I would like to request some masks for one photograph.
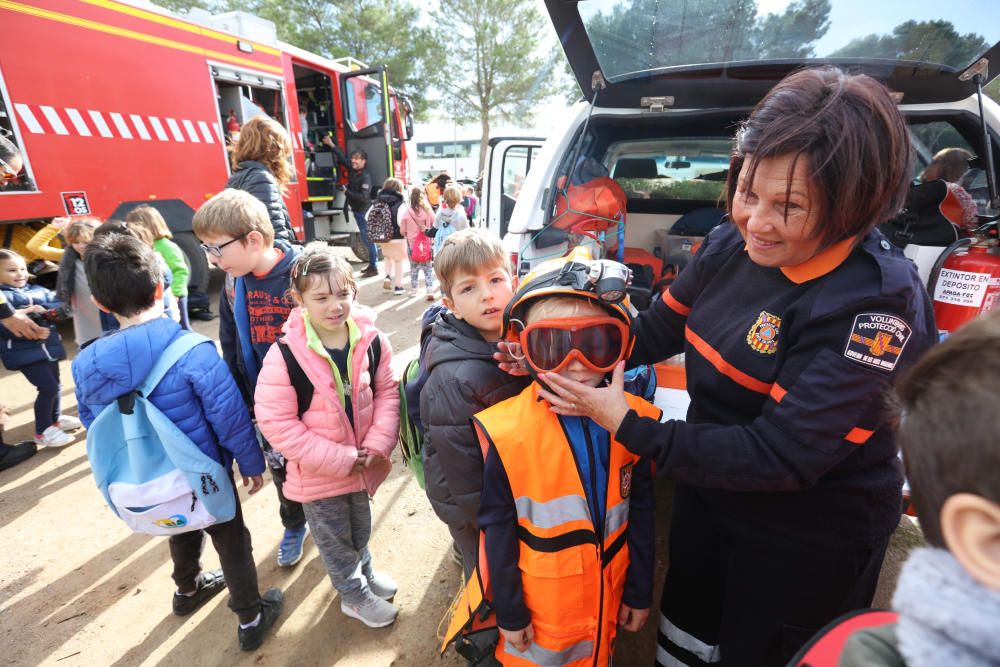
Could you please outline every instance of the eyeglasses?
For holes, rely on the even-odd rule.
[[[538,372],[558,372],[564,368],[574,359],[578,360],[591,370],[599,372],[609,372],[626,354],[629,338],[628,326],[621,320],[611,317],[595,317],[591,318],[554,318],[531,323],[523,328],[518,337],[523,358]]]
[[[211,245],[203,243],[199,244],[204,251],[217,258],[221,258],[225,247],[231,244],[241,240],[248,236],[249,232],[245,232],[239,236],[219,245]]]
[[[4,181],[12,181],[18,179],[18,173],[7,163],[1,159],[0,160],[0,177]]]

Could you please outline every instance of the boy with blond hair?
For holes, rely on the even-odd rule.
[[[442,197],[443,204],[437,211],[433,227],[437,230],[434,239],[434,256],[440,252],[446,239],[456,232],[464,230],[470,226],[465,213],[465,209],[461,206],[463,195],[461,187],[454,183],[449,183],[444,189]]]
[[[427,495],[436,514],[448,527],[462,557],[466,578],[475,563],[479,537],[477,515],[482,487],[483,461],[479,445],[470,424],[472,415],[521,391],[527,384],[528,378],[512,376],[501,370],[493,356],[500,333],[504,308],[512,296],[512,282],[508,257],[499,240],[485,232],[471,229],[455,233],[446,240],[435,260],[435,270],[447,309],[438,313],[428,332],[430,337],[421,356],[421,364],[427,380],[420,391],[420,416],[424,429],[423,461]]]
[[[240,190],[226,189],[205,202],[193,217],[193,228],[212,264],[228,273],[220,304],[220,343],[225,360],[242,391],[252,415],[257,377],[265,356],[279,336],[292,307],[286,296],[289,286],[292,266],[301,252],[299,247],[276,239],[266,207],[253,195]],[[285,531],[279,547],[278,565],[289,568],[301,560],[304,540],[308,530],[302,504],[286,498],[283,492],[285,461],[265,440],[261,439],[280,504],[279,512]]]

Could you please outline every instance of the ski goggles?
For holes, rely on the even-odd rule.
[[[537,372],[558,372],[567,366],[574,359],[578,360],[591,370],[599,372],[610,372],[618,362],[626,356],[630,337],[628,326],[621,320],[611,317],[593,317],[589,318],[554,318],[531,323],[521,329],[516,342],[520,343],[521,356],[513,355],[524,360]]]

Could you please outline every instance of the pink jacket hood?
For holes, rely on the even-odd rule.
[[[308,324],[301,308],[292,310],[284,327],[284,340],[314,387],[312,402],[300,420],[297,415],[297,398],[280,350],[275,343],[266,355],[255,392],[255,413],[262,434],[288,461],[284,494],[292,500],[307,502],[364,490],[373,495],[391,469],[389,457],[398,440],[399,404],[398,383],[391,372],[391,343],[374,326],[375,312],[356,303],[351,310],[351,338],[349,377],[339,381],[332,362]],[[350,472],[358,456],[359,447],[377,453],[376,462],[361,473]],[[380,336],[381,354],[378,368],[371,372],[367,350],[376,336]],[[338,388],[351,394],[354,420],[353,426],[348,418]]]

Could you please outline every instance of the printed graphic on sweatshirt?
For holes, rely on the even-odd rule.
[[[893,370],[912,332],[911,328],[906,321],[894,315],[881,313],[864,313],[856,316],[844,353],[845,357],[857,362],[880,370],[889,371]]]
[[[290,305],[284,297],[271,294],[263,290],[248,290],[246,295],[250,324],[251,343],[256,344],[269,344],[274,342],[281,334],[282,327],[288,316],[291,309]]]

